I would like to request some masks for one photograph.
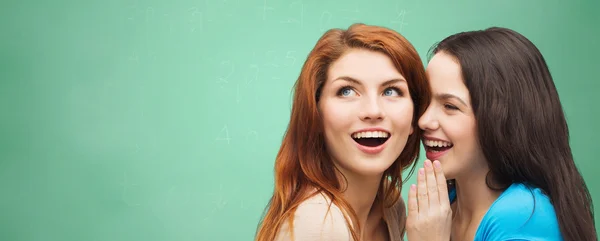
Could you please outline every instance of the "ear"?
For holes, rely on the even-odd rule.
[[[414,128],[411,124],[411,128],[410,131],[409,136],[413,134],[414,132]]]

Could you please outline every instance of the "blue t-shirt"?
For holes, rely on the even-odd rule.
[[[554,208],[550,201],[549,197],[542,193],[542,189],[530,187],[520,183],[514,183],[499,196],[493,203],[483,218],[476,232],[474,241],[545,241],[563,241]],[[450,201],[453,202],[456,197],[456,189],[450,190]],[[534,199],[535,201],[535,211],[534,208]]]

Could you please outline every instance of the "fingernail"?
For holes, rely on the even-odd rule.
[[[436,168],[440,168],[441,167],[441,163],[439,161],[435,161],[434,164]]]
[[[414,190],[412,191],[416,190],[416,185],[414,184],[412,184],[410,188],[412,189],[410,190]]]
[[[419,169],[419,174],[422,175],[424,174],[424,169],[422,168]]]
[[[425,161],[425,166],[430,167],[431,167],[431,162],[428,160]]]

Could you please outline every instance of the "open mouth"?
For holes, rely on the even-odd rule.
[[[447,150],[453,147],[453,144],[449,142],[444,141],[430,140],[425,140],[423,141],[426,151],[431,152],[442,152]]]
[[[359,132],[352,134],[352,139],[353,137],[354,141],[363,146],[370,147],[375,147],[379,146],[383,144],[388,140],[390,135],[388,132],[382,131],[365,131],[363,132]]]

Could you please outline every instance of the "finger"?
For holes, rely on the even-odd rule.
[[[411,220],[416,220],[418,213],[417,193],[417,189],[415,184],[412,184],[409,191],[408,198],[408,219]]]
[[[436,176],[433,169],[433,166],[430,160],[425,160],[425,165],[426,182],[428,193],[429,202],[429,206],[430,210],[435,211],[439,208],[439,200],[438,183],[436,180]]]
[[[441,204],[445,205],[449,205],[449,198],[447,186],[447,181],[443,172],[443,169],[440,162],[436,160],[433,164],[435,172],[439,194],[439,199]]]
[[[429,209],[429,203],[427,189],[426,185],[425,172],[424,168],[420,168],[418,172],[417,183],[417,198],[419,211],[420,213],[425,211]]]

